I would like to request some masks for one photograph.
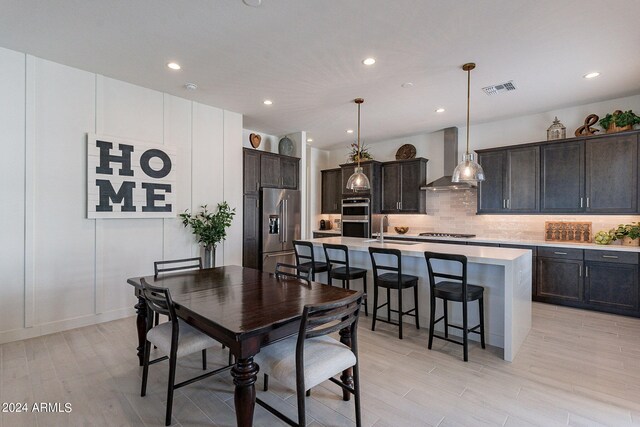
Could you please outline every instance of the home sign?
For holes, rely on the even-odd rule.
[[[152,218],[175,217],[176,195],[176,152],[174,148],[161,145],[155,145],[102,135],[88,134],[87,161],[87,218]]]

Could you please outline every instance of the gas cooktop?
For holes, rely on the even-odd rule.
[[[431,232],[427,232],[425,233],[420,233],[419,236],[432,237],[442,237],[461,238],[472,238],[477,236],[473,234],[446,233]]]

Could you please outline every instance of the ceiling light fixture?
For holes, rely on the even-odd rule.
[[[178,63],[174,62],[169,62],[171,63],[167,63],[167,67],[173,70],[180,70],[181,68],[181,67]]]
[[[470,152],[469,136],[470,118],[470,72],[476,67],[476,63],[467,63],[462,66],[462,69],[467,72],[467,109],[466,132],[466,141],[467,139],[466,151],[461,162],[455,168],[452,175],[452,182],[456,183],[461,182],[477,182],[484,181],[485,178],[483,169],[474,159],[474,154]]]
[[[351,129],[349,129],[345,131],[349,134],[352,134],[354,131]]]
[[[599,76],[601,74],[598,72],[591,72],[589,73],[584,75],[583,77],[586,79],[591,79]]]
[[[274,103],[270,100],[267,99],[263,101],[263,104],[267,105],[271,105]]]
[[[307,141],[307,142],[311,143],[309,142],[313,142],[313,139],[312,138],[308,138]]]
[[[258,7],[261,5],[262,1],[263,0],[242,0],[245,5],[252,7]]]
[[[438,108],[434,111],[437,113],[441,113],[445,111],[445,109],[441,107]]]
[[[197,85],[193,83],[186,83],[185,86],[186,89],[192,91],[196,90],[197,89]]]
[[[402,83],[401,86],[403,88],[410,88],[414,86],[415,85],[411,82],[404,82],[406,83]]]
[[[376,60],[373,58],[370,57],[365,59],[361,62],[365,65],[370,66],[376,63]]]
[[[370,183],[368,177],[364,174],[363,169],[360,165],[360,115],[361,105],[365,100],[362,98],[357,98],[353,101],[358,105],[358,115],[357,152],[357,165],[353,173],[349,178],[347,182],[346,188],[353,191],[366,191],[370,189]]]

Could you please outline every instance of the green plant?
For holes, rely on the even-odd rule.
[[[609,128],[612,124],[617,127],[633,126],[640,123],[640,117],[635,114],[632,110],[629,110],[624,112],[617,110],[612,114],[607,114],[604,118],[600,119],[599,123],[601,127],[605,130]]]
[[[352,162],[358,162],[358,143],[351,143],[351,150],[348,155],[348,160]],[[373,156],[368,152],[369,148],[362,144],[360,148],[360,153],[359,151],[361,161],[372,160]]]
[[[615,228],[611,229],[609,233],[614,235],[614,240],[621,239],[625,237],[628,237],[633,240],[640,238],[640,224],[636,223],[635,221],[630,224],[620,224]]]
[[[201,205],[202,211],[195,214],[191,214],[187,211],[179,215],[185,227],[190,226],[199,243],[208,249],[215,249],[216,245],[226,239],[226,230],[231,224],[232,220],[235,215],[235,208],[231,209],[225,200],[218,204],[215,212],[209,212],[206,205]]]

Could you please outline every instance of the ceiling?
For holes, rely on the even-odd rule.
[[[640,93],[640,24],[640,0],[323,0],[263,0],[260,7],[248,7],[240,0],[0,0],[0,46],[244,114],[244,128],[276,135],[306,130],[315,147],[327,147],[353,141],[345,131],[358,125],[354,98],[362,96],[362,138],[370,142],[464,125],[466,109],[466,74],[460,68],[466,61],[478,63],[471,75],[471,110],[472,124]],[[481,87],[513,80],[517,91],[487,97]],[[171,71],[165,65],[172,60],[182,64],[182,71]],[[588,81],[581,76],[597,70],[602,76]],[[360,61],[371,56],[378,61],[368,68]],[[197,83],[197,91],[186,91],[184,83]],[[272,106],[263,105],[265,98],[274,101]],[[409,89],[400,86],[408,81],[414,84]],[[446,108],[444,113],[435,113],[437,106]]]

